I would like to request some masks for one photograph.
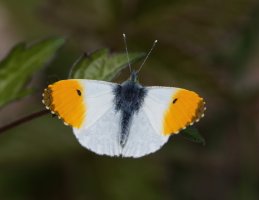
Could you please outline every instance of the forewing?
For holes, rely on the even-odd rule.
[[[43,102],[46,106],[46,108],[51,110],[52,113],[57,115],[59,118],[63,119],[64,123],[78,129],[83,127],[86,128],[90,126],[96,122],[100,117],[112,107],[114,95],[113,94],[113,90],[116,84],[111,83],[107,82],[90,80],[78,79],[70,79],[68,80],[62,80],[50,85],[44,90],[43,97]]]
[[[51,112],[57,115],[62,119],[63,119],[65,124],[68,124],[73,127],[73,131],[80,144],[90,150],[98,154],[113,156],[119,156],[121,153],[121,148],[118,141],[120,117],[118,113],[115,112],[114,103],[114,96],[113,91],[116,84],[107,82],[90,80],[72,79],[68,80],[63,80],[50,85],[44,90],[43,101],[47,108],[51,110]]]
[[[203,99],[197,93],[185,89],[169,87],[148,87],[147,90],[148,90],[146,99],[145,100],[144,109],[153,127],[159,134],[166,135],[176,134],[183,129],[197,121],[204,116],[205,107],[205,103]]]
[[[100,81],[96,81],[82,80],[82,82],[86,91],[85,94],[84,102],[87,108],[85,123],[83,124],[83,128],[86,129],[90,127],[95,123],[109,110],[114,107],[114,96],[113,91],[117,84],[108,82]]]

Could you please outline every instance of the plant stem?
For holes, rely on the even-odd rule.
[[[41,110],[43,111],[39,111],[31,114],[27,116],[21,118],[9,124],[5,125],[2,127],[0,127],[0,134],[1,134],[6,131],[27,122],[33,119],[40,117],[49,113],[49,111],[47,110]]]

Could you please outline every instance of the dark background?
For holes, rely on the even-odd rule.
[[[54,35],[67,37],[67,43],[58,56],[51,65],[35,75],[30,85],[37,90],[36,94],[23,100],[9,105],[0,111],[0,126],[32,112],[43,109],[40,98],[41,90],[49,83],[66,77],[72,64],[84,51],[89,52],[104,47],[110,48],[112,52],[124,52],[122,32],[127,33],[130,52],[147,52],[156,38],[160,41],[141,72],[140,80],[143,85],[163,85],[181,87],[196,91],[205,98],[207,105],[205,116],[196,126],[207,141],[206,146],[192,143],[180,136],[173,136],[163,148],[154,154],[138,159],[123,159],[98,156],[81,147],[76,140],[70,128],[64,126],[62,122],[48,115],[13,129],[0,136],[0,200],[32,199],[45,200],[63,199],[67,200],[100,199],[214,199],[244,199],[259,200],[259,158],[258,154],[259,136],[259,58],[259,2],[255,0],[144,0],[97,0],[93,1],[71,0],[0,0],[0,57],[3,58],[13,45],[20,41],[32,41]],[[115,81],[120,82],[128,76],[128,69],[124,71]],[[138,67],[139,63],[133,67]]]

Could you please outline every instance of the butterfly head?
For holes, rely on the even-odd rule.
[[[130,77],[130,81],[134,82],[135,83],[139,82],[138,81],[138,72],[134,70],[133,72],[132,70]]]

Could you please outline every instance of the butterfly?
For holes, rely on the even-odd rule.
[[[109,82],[95,80],[75,79],[62,80],[48,86],[43,93],[43,102],[50,111],[64,121],[64,124],[72,127],[75,136],[81,145],[93,152],[101,155],[129,157],[138,158],[154,152],[160,149],[168,140],[170,136],[178,133],[204,116],[205,106],[204,100],[195,92],[184,89],[173,87],[145,87],[138,82],[138,74],[146,58],[138,71],[132,71],[129,79],[120,84]],[[127,56],[128,54],[125,34],[123,35],[126,47]],[[154,46],[155,42],[146,57],[147,58]]]

